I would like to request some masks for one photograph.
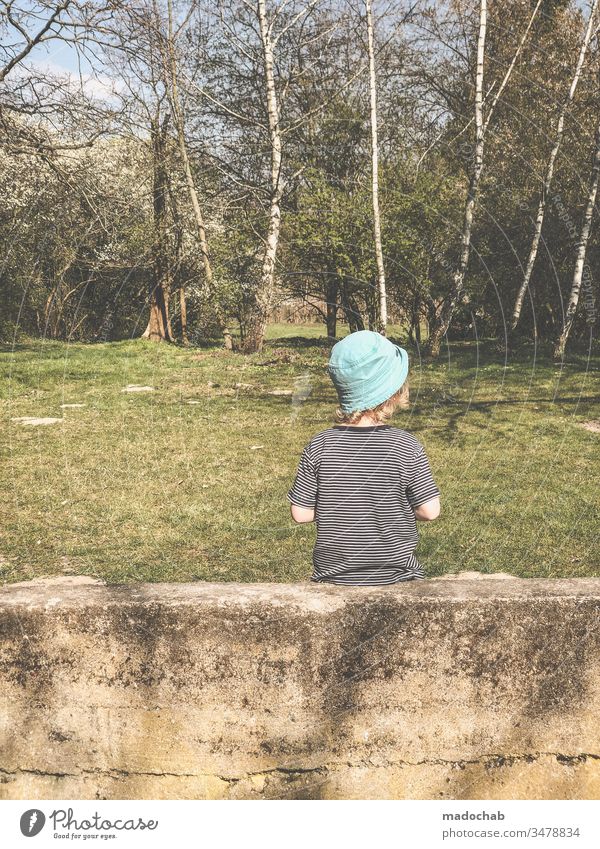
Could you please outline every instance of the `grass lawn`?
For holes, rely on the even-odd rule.
[[[336,398],[325,371],[329,349],[321,327],[276,326],[270,327],[270,339],[262,353],[246,357],[212,347],[188,349],[136,340],[94,345],[68,344],[38,340],[0,352],[3,493],[0,533],[0,583],[46,575],[87,574],[113,581],[295,581],[309,578],[314,526],[293,526],[285,497],[302,447],[315,432],[330,426]],[[411,356],[411,410],[398,413],[393,423],[411,431],[425,444],[442,496],[442,518],[422,526],[418,555],[430,576],[463,569],[541,577],[600,575],[598,479],[600,434],[582,428],[581,423],[600,418],[600,355],[570,354],[562,366],[554,365],[548,355],[527,347],[506,359],[489,342],[452,344],[433,365]],[[29,427],[11,419],[21,416],[58,417],[61,423]],[[127,384],[152,385],[153,392],[122,392]],[[86,406],[61,408],[62,403]]]

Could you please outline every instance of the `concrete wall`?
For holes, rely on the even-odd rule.
[[[350,589],[315,585],[165,584],[110,586],[62,581],[12,585],[0,589],[0,798],[600,798],[600,579],[540,580],[458,578],[373,589]]]

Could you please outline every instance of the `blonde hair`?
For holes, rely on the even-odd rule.
[[[367,415],[378,423],[386,423],[391,417],[397,408],[404,409],[408,409],[409,405],[409,385],[407,380],[392,396],[380,404],[370,409],[355,411],[346,414],[341,408],[336,409],[335,418],[339,424],[355,425],[363,416]]]

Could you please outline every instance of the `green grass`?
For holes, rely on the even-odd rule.
[[[4,494],[0,531],[0,581],[7,582],[54,574],[87,574],[115,582],[138,580],[294,581],[309,578],[314,527],[292,525],[285,497],[300,451],[312,434],[330,425],[336,397],[324,371],[329,349],[321,327],[276,326],[270,328],[270,339],[262,353],[246,357],[213,348],[187,349],[137,340],[95,345],[34,341],[0,352]],[[418,555],[430,575],[465,569],[543,577],[600,575],[598,536],[598,454],[600,435],[581,428],[581,422],[599,418],[599,356],[571,355],[561,369],[546,355],[526,347],[506,361],[490,344],[454,343],[435,364],[422,363],[413,355],[411,373],[411,410],[398,414],[393,423],[411,431],[424,443],[442,494],[443,513],[439,521],[422,526]],[[10,419],[19,416],[64,416],[63,423],[28,428]],[[309,385],[312,393],[303,401],[266,392]],[[153,385],[153,393],[128,394],[120,391],[128,383]],[[61,403],[84,403],[81,409],[61,409]]]

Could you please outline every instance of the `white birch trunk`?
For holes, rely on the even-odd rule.
[[[378,136],[377,115],[377,99],[373,17],[371,0],[365,0],[367,32],[368,40],[370,111],[372,183],[373,227],[377,272],[379,313],[378,318],[378,331],[385,336],[387,324],[387,305],[385,272],[381,236],[381,224],[379,204]]]
[[[485,137],[483,115],[483,85],[485,46],[487,26],[487,0],[480,0],[479,30],[477,48],[475,99],[474,107],[476,130],[476,140],[474,158],[469,184],[467,199],[464,212],[459,262],[453,277],[452,285],[445,300],[435,325],[427,341],[426,350],[431,355],[436,357],[439,353],[442,339],[448,328],[452,316],[463,290],[465,276],[469,260],[474,209],[483,168],[484,142]]]
[[[579,240],[577,246],[576,259],[569,300],[564,318],[562,331],[558,338],[554,352],[555,358],[563,358],[565,351],[566,345],[573,323],[577,309],[584,275],[586,255],[588,245],[597,193],[600,173],[600,122],[597,127],[594,156],[589,185],[587,203],[585,208]]]
[[[553,178],[556,159],[558,155],[564,134],[564,124],[567,111],[573,100],[581,74],[593,30],[598,0],[592,0],[590,13],[583,40],[581,44],[576,67],[567,96],[563,103],[558,117],[554,139],[554,144],[547,162],[543,185],[539,200],[533,236],[523,278],[516,296],[510,328],[511,332],[515,330],[519,321],[525,296],[528,289],[536,259],[540,242],[548,197],[550,193]]]
[[[269,221],[262,262],[259,290],[253,296],[243,350],[248,353],[261,350],[269,312],[271,306],[274,287],[275,266],[281,225],[281,212],[280,205],[283,187],[281,179],[282,143],[277,95],[274,72],[274,44],[267,16],[266,0],[258,0],[257,7],[259,28],[263,57],[263,68],[265,76],[266,94],[270,148],[270,190]]]

